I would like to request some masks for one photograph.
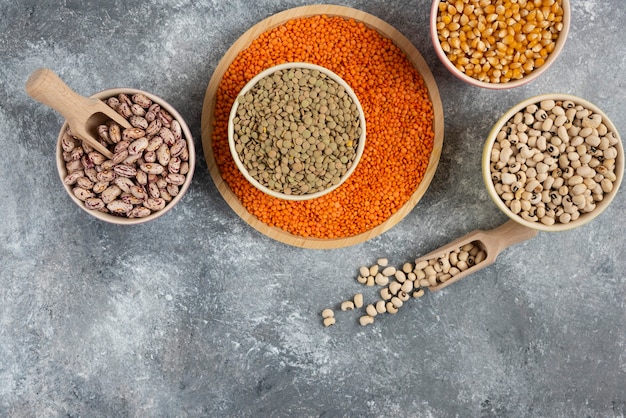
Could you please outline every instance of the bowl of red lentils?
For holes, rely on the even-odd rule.
[[[430,26],[432,43],[439,58],[446,68],[455,76],[471,85],[491,89],[505,89],[517,87],[528,83],[537,78],[553,64],[564,47],[570,25],[570,5],[568,0],[434,0],[431,7]]]
[[[331,192],[343,184],[355,170],[364,150],[366,130],[364,113],[356,94],[344,80],[332,71],[320,66],[303,62],[293,62],[276,65],[260,72],[243,87],[231,109],[228,126],[228,135],[230,152],[238,168],[247,180],[258,189],[271,196],[282,199],[298,201],[314,199]]]
[[[524,100],[507,111],[493,127],[485,143],[482,159],[483,178],[489,194],[498,207],[512,219],[528,227],[546,231],[562,231],[586,224],[598,216],[606,209],[618,192],[624,173],[624,148],[615,125],[596,105],[576,96],[564,94],[544,94]]]

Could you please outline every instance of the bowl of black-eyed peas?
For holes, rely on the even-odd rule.
[[[491,129],[485,144],[482,159],[483,178],[489,194],[497,206],[512,219],[530,228],[547,231],[562,231],[586,224],[601,214],[609,205],[617,193],[622,181],[624,170],[624,151],[622,142],[615,126],[604,112],[594,104],[578,97],[566,94],[545,94],[527,99],[510,108]]]

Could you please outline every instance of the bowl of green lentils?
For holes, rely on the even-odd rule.
[[[365,145],[366,129],[364,113],[356,94],[344,80],[332,71],[317,65],[301,62],[295,62],[277,65],[263,71],[250,80],[240,92],[231,109],[228,127],[229,148],[236,165],[246,179],[258,189],[271,196],[287,200],[308,200],[317,198],[331,192],[343,184],[354,171],[362,155]]]

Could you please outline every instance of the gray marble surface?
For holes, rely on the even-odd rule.
[[[486,194],[479,169],[482,143],[491,126],[508,107],[537,93],[560,92],[575,94],[601,106],[622,133],[626,132],[626,49],[623,42],[626,13],[623,0],[573,0],[571,33],[560,59],[535,83],[510,91],[490,91],[470,87],[453,78],[437,60],[428,37],[429,1],[348,0],[336,3],[367,11],[396,27],[419,49],[436,77],[444,106],[446,131],[440,164],[430,188],[414,210],[396,227],[366,243],[335,250],[308,250],[277,243],[251,228],[234,213],[214,187],[202,153],[200,125],[203,98],[213,70],[230,45],[250,27],[269,15],[310,2],[296,0],[123,2],[115,1],[0,1],[0,143],[5,152],[0,171],[0,416],[19,417],[189,416],[232,417],[290,416],[449,417],[623,417],[626,413],[626,259],[625,194],[622,190],[607,211],[587,226],[561,233],[543,233],[502,253],[495,264],[444,290],[407,303],[396,316],[387,316],[368,327],[358,326],[356,312],[338,313],[336,327],[322,328],[319,312],[363,290],[368,301],[375,292],[355,282],[357,268],[384,256],[397,266],[473,230],[493,228],[506,220]],[[94,220],[74,205],[62,189],[55,167],[54,144],[62,119],[57,113],[30,99],[24,92],[25,80],[36,67],[51,67],[77,92],[88,95],[107,88],[122,86],[144,89],[167,99],[189,122],[199,157],[191,190],[172,212],[152,223],[124,228]]]

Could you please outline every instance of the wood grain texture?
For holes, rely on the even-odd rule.
[[[294,8],[274,15],[258,23],[241,36],[229,49],[219,63],[211,78],[206,91],[203,106],[201,123],[202,145],[210,174],[217,188],[230,207],[246,222],[260,232],[271,238],[289,245],[306,248],[319,249],[328,249],[346,247],[364,242],[383,233],[391,228],[404,218],[414,208],[426,191],[435,173],[441,153],[443,143],[444,121],[442,104],[434,78],[428,66],[419,52],[412,43],[393,27],[382,20],[365,12],[343,6],[325,5],[314,5]],[[354,19],[377,31],[383,36],[393,41],[404,53],[423,78],[428,90],[433,105],[434,117],[433,123],[434,137],[434,145],[424,177],[410,198],[400,209],[381,224],[363,233],[350,237],[331,239],[321,239],[297,236],[275,227],[270,227],[248,212],[223,179],[216,164],[212,146],[213,122],[217,89],[226,71],[240,51],[244,50],[261,34],[283,24],[292,19],[311,17],[317,15],[335,16]]]

